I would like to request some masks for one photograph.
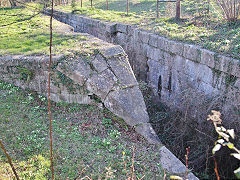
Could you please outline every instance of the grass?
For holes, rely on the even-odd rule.
[[[1,15],[0,22],[0,54],[24,54],[28,55],[41,54],[48,54],[49,48],[49,21],[50,21],[48,16],[41,15],[36,12],[32,11],[27,8],[13,8],[15,9],[7,8],[0,8]],[[59,22],[54,20],[53,47],[53,51],[55,54],[62,53],[67,53],[65,52],[71,49],[83,47],[82,43],[87,41],[87,37],[79,35],[75,35],[70,33],[61,33],[65,31],[69,31],[69,27]],[[22,21],[22,19],[30,19],[25,21]],[[28,18],[32,17],[31,19]]]
[[[137,25],[143,29],[149,30],[157,34],[176,40],[198,45],[204,48],[239,59],[240,55],[240,22],[230,24],[224,21],[213,12],[211,18],[206,17],[200,20],[193,20],[189,18],[185,18],[181,22],[177,22],[171,17],[167,17],[163,14],[158,20],[154,16],[155,1],[133,1],[130,5],[130,11],[132,12],[127,15],[124,9],[125,7],[125,1],[111,1],[109,5],[109,10],[105,10],[105,1],[99,0],[94,1],[94,8],[89,8],[90,2],[88,1],[83,1],[83,8],[80,7],[78,2],[75,13],[85,15],[90,17],[107,21],[117,21]],[[49,36],[49,17],[38,14],[34,10],[30,11],[28,6],[28,9],[24,8],[17,8],[13,9],[9,8],[0,8],[1,13],[0,24],[0,54],[48,54]],[[64,52],[72,47],[81,47],[82,41],[86,41],[86,37],[74,35],[70,33],[66,34],[56,32],[64,25],[58,21],[54,21],[55,32],[53,35],[53,40],[54,52],[55,54]],[[68,6],[59,6],[55,8],[68,12],[72,12],[72,8],[69,4]],[[168,5],[160,4],[161,12],[165,12],[169,9]],[[34,17],[26,21],[20,21],[23,19],[27,19],[35,14]],[[17,14],[19,16],[12,16]]]
[[[123,161],[123,157],[128,160],[127,166],[128,174],[131,167],[132,149],[135,148],[135,166],[136,176],[140,178],[144,175],[144,179],[162,179],[162,169],[158,163],[159,159],[158,146],[149,145],[120,119],[107,110],[94,105],[90,105],[68,104],[63,102],[53,103],[52,111],[53,127],[54,161],[54,166],[56,179],[74,179],[82,172],[81,177],[88,176],[94,179],[100,178],[103,179],[112,174],[113,179],[126,179],[127,177]],[[26,179],[50,179],[50,174],[48,124],[48,111],[46,98],[30,91],[23,90],[10,84],[4,82],[0,82],[0,136],[12,158],[21,178]],[[0,151],[0,176],[4,179],[10,179],[14,177],[2,151]]]
[[[183,18],[180,22],[176,22],[174,18],[175,6],[172,4],[160,3],[160,9],[161,17],[156,20],[156,1],[151,0],[145,1],[141,0],[137,1],[131,1],[130,6],[130,13],[126,15],[126,0],[118,0],[109,1],[109,10],[106,10],[106,1],[100,0],[95,0],[93,3],[93,8],[90,7],[90,1],[83,1],[83,8],[80,7],[80,1],[74,9],[75,13],[102,20],[115,22],[115,21],[138,25],[140,28],[151,31],[167,38],[201,46],[201,47],[212,50],[218,53],[227,55],[237,59],[240,57],[240,22],[228,23],[215,11],[216,7],[211,6],[209,16],[198,19],[193,19],[193,17],[188,16],[187,12],[184,12]],[[72,12],[73,8],[69,5],[67,6],[59,6],[55,8],[68,12]]]

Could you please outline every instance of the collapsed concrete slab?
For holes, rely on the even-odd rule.
[[[61,101],[65,101],[71,103],[91,104],[95,102],[92,97],[96,97],[101,100],[105,107],[118,116],[125,120],[128,125],[135,127],[136,131],[144,137],[151,143],[160,143],[160,141],[149,123],[149,119],[143,97],[133,72],[128,61],[128,57],[121,47],[107,43],[95,38],[94,43],[95,46],[88,46],[90,47],[87,52],[83,51],[73,51],[66,54],[56,55],[53,58],[51,81],[51,99],[56,102]],[[2,80],[12,83],[25,89],[28,88],[46,96],[47,95],[48,73],[48,56],[32,56],[16,55],[14,56],[4,56],[0,57],[0,76]],[[89,35],[88,38],[93,39]]]

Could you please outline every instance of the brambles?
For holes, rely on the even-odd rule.
[[[185,147],[191,147],[191,152],[189,155],[188,160],[189,168],[193,169],[195,175],[201,179],[209,179],[214,178],[214,165],[212,165],[211,146],[215,141],[215,132],[204,119],[205,119],[212,108],[221,109],[224,115],[224,119],[229,127],[231,126],[236,128],[236,133],[239,133],[239,121],[237,120],[239,117],[239,91],[229,90],[227,94],[224,93],[211,99],[207,97],[202,93],[189,88],[184,90],[178,97],[180,106],[178,112],[176,109],[172,110],[163,105],[160,101],[157,100],[158,97],[151,97],[151,93],[147,87],[147,84],[140,83],[141,85],[141,89],[144,95],[150,118],[150,121],[155,131],[158,135],[161,141],[183,162],[185,161]],[[224,165],[217,167],[222,178],[231,178],[235,177],[233,172],[237,163],[235,159],[226,155],[228,152],[222,151],[222,156],[218,154],[216,159]],[[175,104],[171,105],[168,101],[169,107],[176,106]],[[227,105],[231,100],[231,105],[227,106]]]

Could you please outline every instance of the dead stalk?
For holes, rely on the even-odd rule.
[[[166,178],[166,174],[165,169],[163,169],[164,173],[163,180],[167,179]]]
[[[216,174],[217,178],[217,180],[220,180],[220,178],[217,168],[217,162],[215,156],[214,158],[214,162],[215,166],[214,170]]]
[[[185,180],[187,180],[188,172],[188,161],[189,151],[190,147],[188,147],[187,149],[186,147],[187,153],[185,156],[186,162],[186,167],[185,176]]]
[[[133,146],[132,160],[132,179],[136,179],[134,165],[134,156],[135,156],[134,152],[135,150]]]
[[[12,169],[15,175],[17,180],[19,180],[19,177],[12,163],[12,161],[4,146],[0,138],[0,145],[5,154]]]

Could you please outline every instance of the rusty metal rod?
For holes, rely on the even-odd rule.
[[[52,126],[51,111],[51,107],[50,90],[51,73],[52,56],[52,37],[53,27],[52,29],[53,21],[53,12],[54,0],[52,0],[51,14],[50,21],[50,45],[49,49],[50,55],[49,63],[48,74],[49,72],[48,81],[48,102],[49,118],[49,128],[50,144],[50,152],[51,168],[52,176],[52,180],[54,179],[54,175],[53,162],[53,151],[52,134]]]

